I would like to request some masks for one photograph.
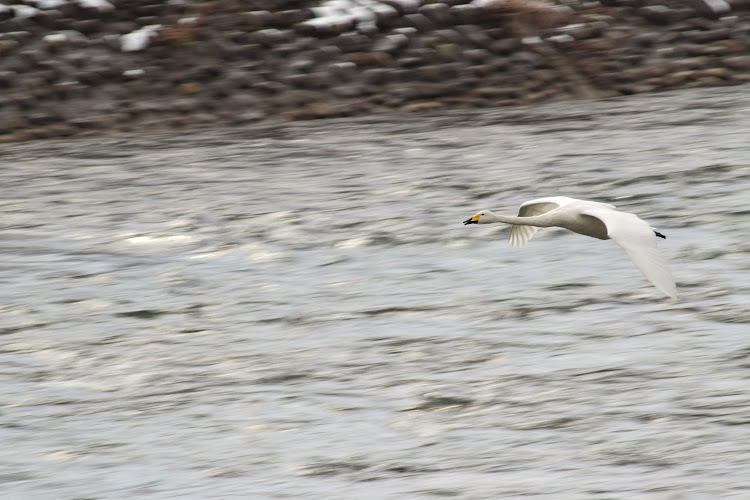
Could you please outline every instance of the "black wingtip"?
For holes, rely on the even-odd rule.
[[[654,231],[655,235],[658,237],[663,238],[661,239],[666,239],[666,236],[656,231]]]

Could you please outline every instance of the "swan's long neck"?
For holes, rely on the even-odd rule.
[[[489,212],[483,218],[486,223],[493,223],[498,222],[512,224],[542,227],[552,227],[554,224],[550,217],[546,214],[538,216],[522,217],[499,215]]]

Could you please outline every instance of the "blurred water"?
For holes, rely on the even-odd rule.
[[[750,107],[743,87],[512,109],[304,123],[241,130],[4,145],[0,158],[2,190],[1,347],[0,475],[3,499],[327,498],[750,498],[750,466],[750,218]],[[616,245],[557,230],[541,230],[525,250],[507,245],[508,227],[460,225],[481,207],[512,214],[528,198],[560,194],[609,202],[636,213],[668,236],[662,243],[683,297],[673,302],[651,287]]]

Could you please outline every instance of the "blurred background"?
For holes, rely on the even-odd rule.
[[[352,498],[394,499],[601,498],[705,499],[750,497],[750,315],[748,191],[750,187],[750,3],[745,0],[599,1],[444,0],[206,1],[29,0],[0,3],[0,363],[0,476],[3,499]],[[680,300],[667,299],[649,284],[617,245],[555,229],[541,230],[523,250],[508,246],[508,227],[460,225],[481,208],[512,215],[525,200],[556,194],[607,202],[639,215],[668,238],[659,242],[676,278]]]
[[[233,0],[199,1],[30,0],[0,3],[0,141],[99,134],[105,131],[169,130],[197,126],[240,125],[258,122],[368,115],[385,112],[438,112],[445,109],[496,107],[579,98],[590,99],[689,87],[735,85],[750,81],[750,1],[746,0],[353,0]]]

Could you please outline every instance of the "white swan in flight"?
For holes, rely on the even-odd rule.
[[[481,224],[501,222],[511,224],[510,244],[515,247],[525,246],[540,227],[561,227],[583,235],[605,240],[612,239],[625,250],[632,261],[654,286],[668,296],[674,298],[678,296],[674,281],[666,261],[659,252],[656,243],[656,237],[665,238],[661,233],[655,231],[644,221],[633,214],[615,210],[615,206],[608,204],[565,197],[549,197],[528,201],[522,204],[517,217],[497,215],[488,210],[482,210],[463,223],[466,224]]]

